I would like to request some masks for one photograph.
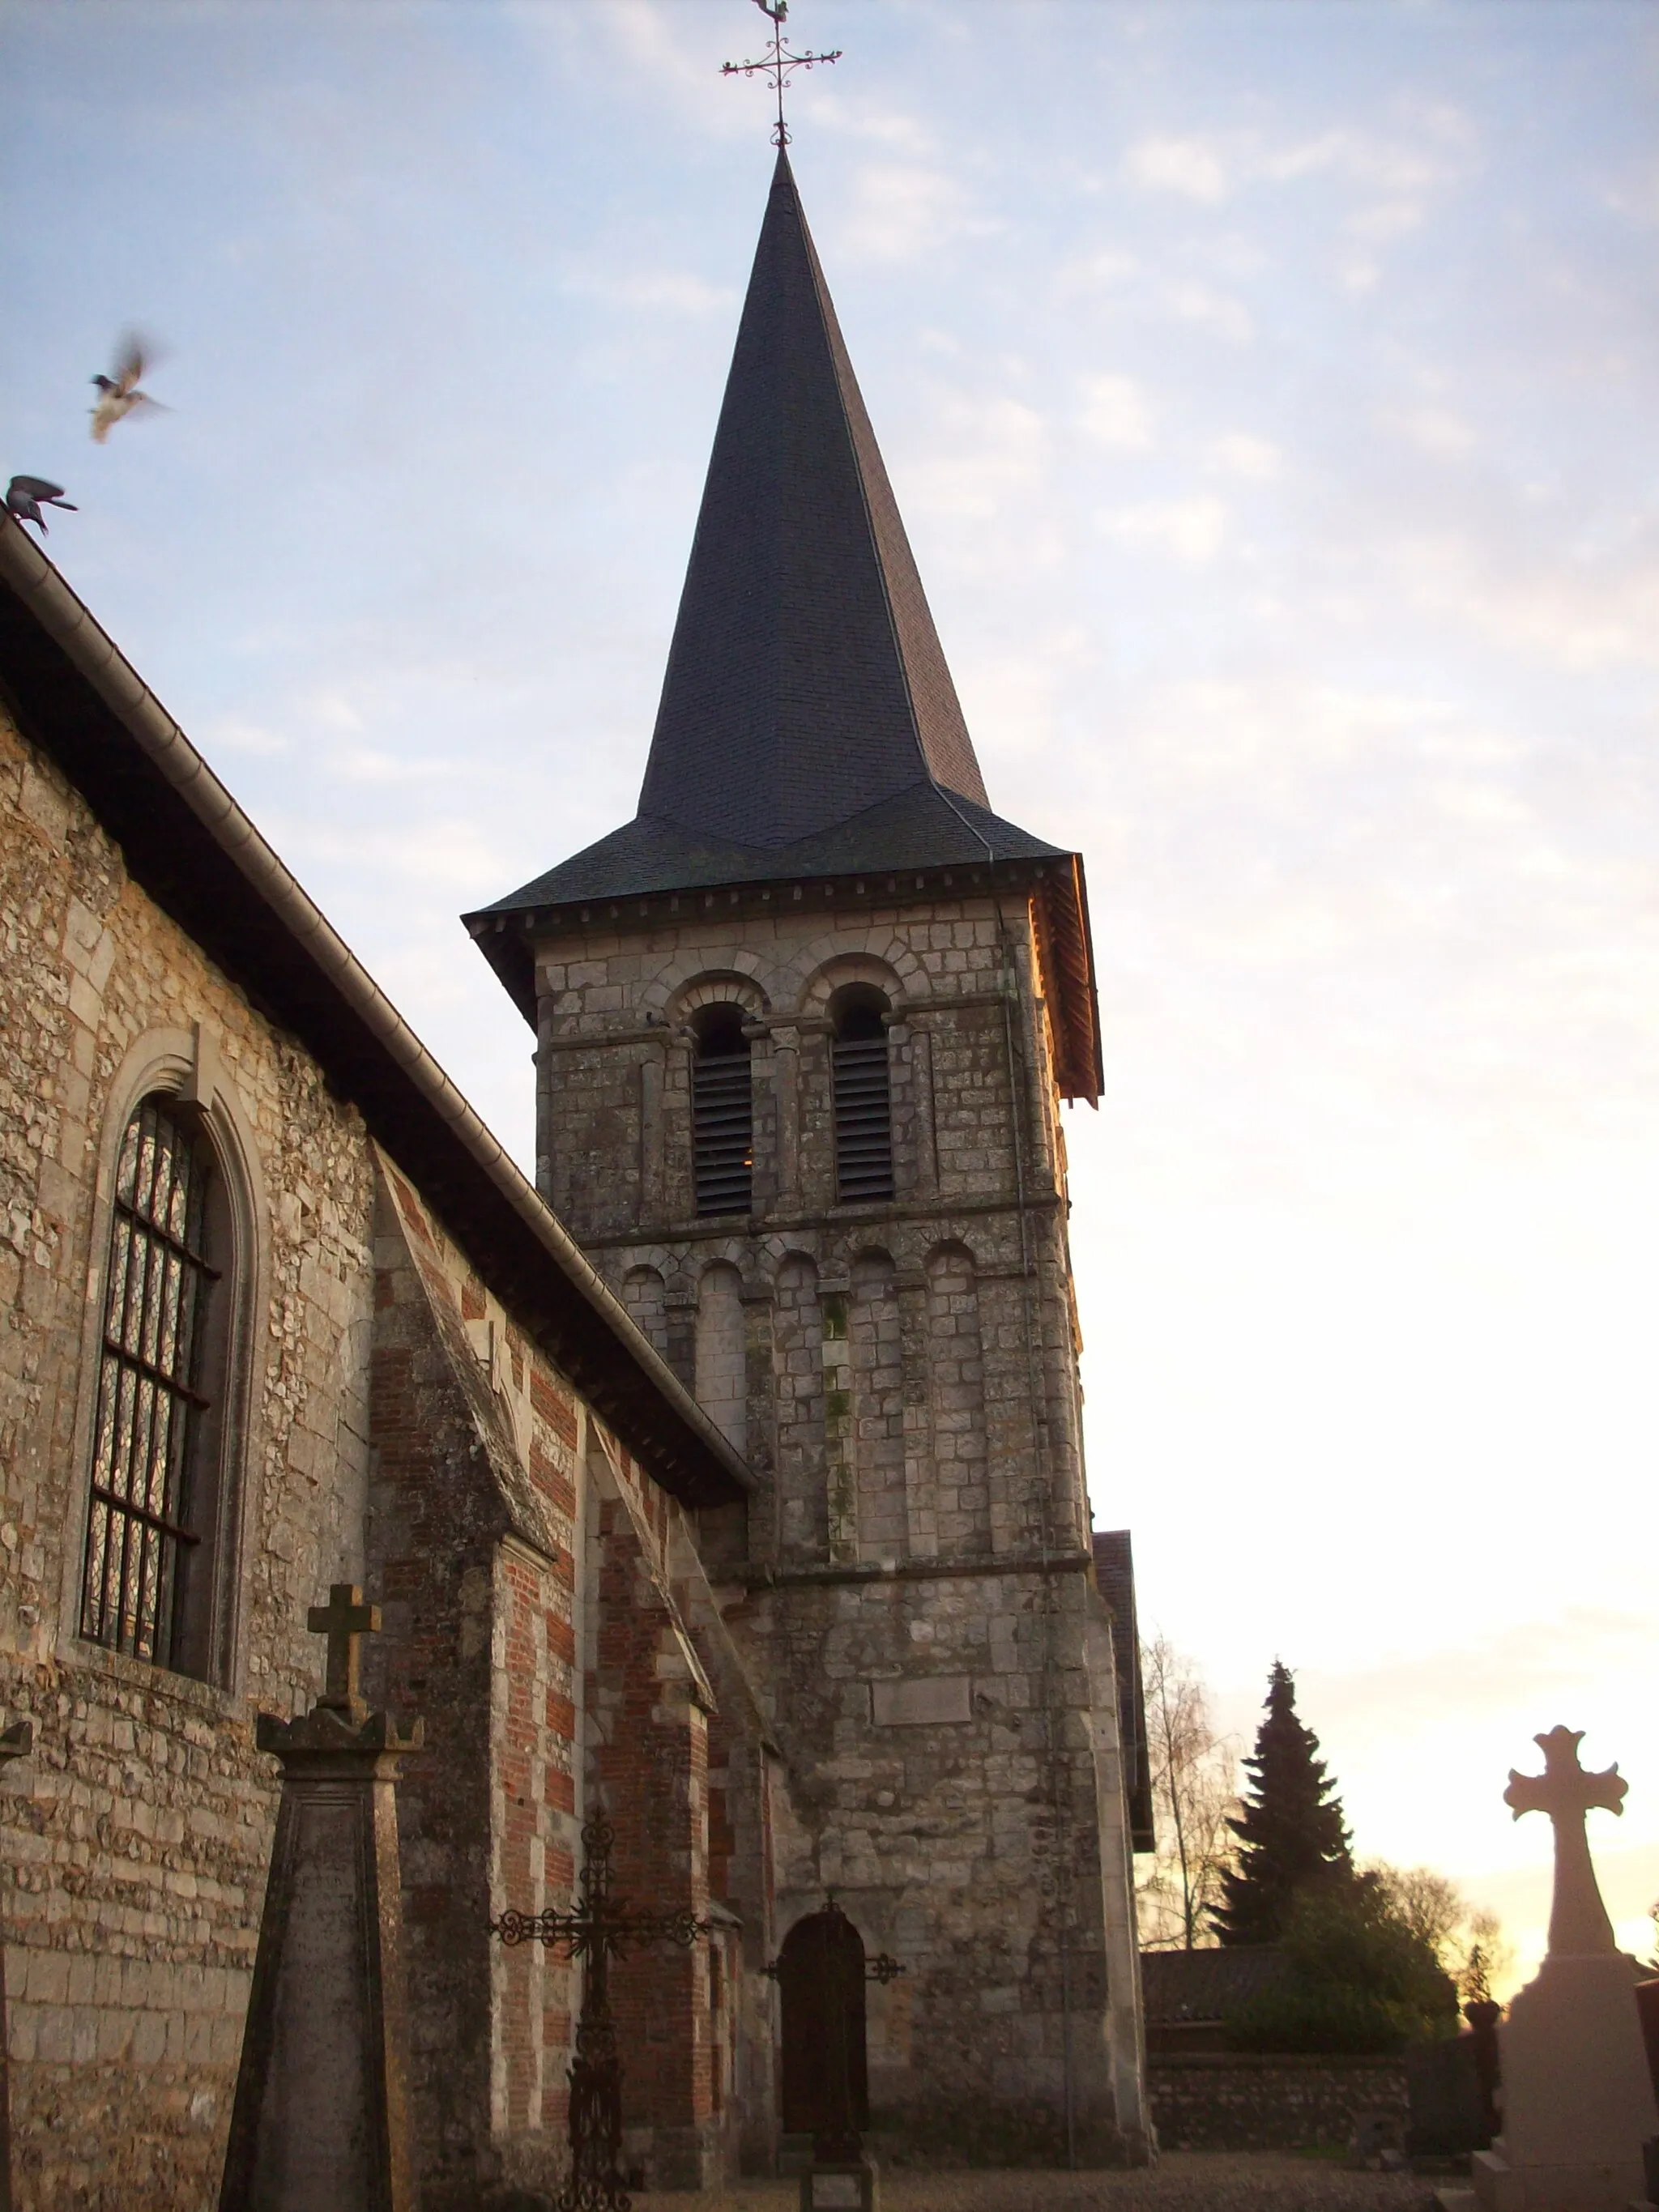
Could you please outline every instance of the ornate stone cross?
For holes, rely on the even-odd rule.
[[[359,1675],[362,1636],[380,1631],[380,1609],[377,1605],[365,1602],[359,1585],[332,1583],[327,1605],[308,1607],[307,1626],[310,1632],[328,1637],[325,1691],[317,1705],[338,1712],[357,1723],[367,1717],[367,1706],[360,1693]]]
[[[1544,1811],[1554,1824],[1554,1885],[1547,1950],[1551,1956],[1583,1956],[1617,1953],[1617,1942],[1596,1882],[1585,1831],[1587,1810],[1597,1807],[1621,1815],[1628,1785],[1614,1765],[1603,1771],[1588,1772],[1580,1766],[1577,1748],[1584,1733],[1559,1726],[1534,1738],[1545,1754],[1545,1772],[1540,1776],[1523,1775],[1512,1768],[1504,1796],[1516,1820],[1530,1810]]]

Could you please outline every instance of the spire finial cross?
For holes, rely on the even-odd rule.
[[[792,53],[782,30],[788,11],[788,0],[756,0],[756,3],[774,25],[773,35],[763,58],[737,64],[728,62],[722,64],[721,75],[764,76],[772,82],[776,99],[776,117],[772,136],[774,144],[781,149],[791,142],[784,115],[784,91],[787,79],[795,69],[809,69],[819,64],[832,64],[841,58],[842,49],[825,52]]]
[[[328,1638],[325,1692],[318,1705],[360,1719],[364,1705],[358,1689],[362,1635],[380,1631],[381,1617],[379,1605],[364,1602],[362,1588],[354,1584],[331,1584],[327,1606],[312,1606],[307,1612],[307,1630]]]
[[[1523,1775],[1512,1768],[1504,1797],[1516,1820],[1533,1809],[1546,1812],[1554,1826],[1555,1875],[1548,1948],[1550,1955],[1588,1955],[1617,1951],[1615,1938],[1596,1881],[1585,1834],[1585,1814],[1594,1807],[1621,1814],[1628,1785],[1614,1765],[1601,1772],[1583,1770],[1577,1753],[1583,1733],[1559,1726],[1534,1738],[1546,1758],[1544,1775]]]

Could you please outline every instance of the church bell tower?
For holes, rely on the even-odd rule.
[[[785,1772],[772,1832],[777,1941],[833,1893],[868,1950],[894,1954],[904,1976],[869,1993],[870,2124],[892,2140],[1002,2161],[1139,2160],[1148,2146],[1126,1778],[1110,1611],[1096,1586],[1083,1456],[1060,1102],[1099,1096],[1100,1048],[1082,860],[994,813],[783,151],[780,153],[736,344],[635,819],[466,921],[538,1038],[538,1183],[604,1278],[752,1468],[750,1499],[704,1518],[703,1559],[773,1732]],[[751,1972],[766,1965],[764,1930],[745,1930]],[[788,2130],[792,2055],[779,2069]]]

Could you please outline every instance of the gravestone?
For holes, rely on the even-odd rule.
[[[6,2005],[3,1929],[0,1928],[0,2212],[11,2212],[12,2203],[8,2052],[9,2027]],[[33,1749],[33,1725],[26,1719],[14,1723],[0,1734],[0,1766],[27,1754]]]
[[[1644,2193],[1642,2145],[1659,2124],[1637,2008],[1633,1961],[1619,1951],[1596,1883],[1585,1832],[1586,1813],[1594,1807],[1620,1814],[1628,1786],[1613,1767],[1594,1774],[1581,1769],[1577,1751],[1583,1734],[1559,1727],[1535,1738],[1546,1758],[1541,1777],[1511,1772],[1505,1798],[1517,1818],[1534,1809],[1547,1813],[1554,1828],[1554,1889],[1547,1950],[1536,1977],[1516,1996],[1499,2033],[1503,2130],[1490,2150],[1474,2154],[1468,2202],[1492,2212],[1620,2212]]]
[[[422,1744],[422,1723],[403,1735],[387,1714],[370,1711],[357,1690],[361,1636],[380,1627],[380,1613],[353,1584],[334,1584],[327,1607],[309,1609],[308,1627],[329,1638],[325,1691],[310,1712],[289,1723],[259,1714],[256,1741],[283,1763],[282,1792],[219,2203],[220,2212],[413,2212],[415,2200],[408,2133],[406,2035],[395,1782],[400,1759]]]

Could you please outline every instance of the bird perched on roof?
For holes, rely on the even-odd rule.
[[[47,534],[47,526],[40,507],[44,503],[73,512],[79,509],[62,496],[63,488],[48,481],[24,474],[12,477],[4,499],[7,510],[21,520],[37,524],[43,535]]]
[[[91,435],[95,442],[105,443],[112,428],[134,410],[156,410],[161,405],[137,387],[146,368],[146,343],[137,332],[129,332],[122,341],[112,376],[95,375],[91,380],[100,391],[100,398],[91,411]]]

